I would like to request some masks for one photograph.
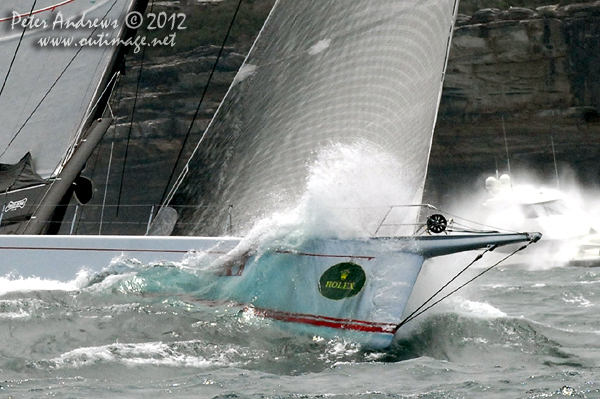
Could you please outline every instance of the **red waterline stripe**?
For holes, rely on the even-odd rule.
[[[330,255],[324,254],[306,253],[302,253],[290,251],[276,250],[274,252],[282,254],[298,255],[305,256],[319,257],[334,258],[343,258],[362,259],[371,260],[376,258],[373,256],[348,255]]]
[[[73,2],[77,0],[66,0],[61,3],[56,4],[37,10],[35,10],[29,13],[21,14],[17,16],[8,17],[0,19],[0,22],[3,22],[16,19],[18,17],[20,18],[33,15],[36,14],[47,11],[53,11],[57,8]]]
[[[174,253],[187,253],[194,250],[193,249],[187,250],[167,250],[145,249],[110,248],[88,248],[66,247],[62,248],[52,247],[38,247],[4,246],[0,246],[0,249],[15,250],[41,250],[64,251],[89,251],[112,252],[133,252]],[[341,258],[364,259],[371,260],[376,257],[370,256],[338,255],[315,254],[311,253],[298,253],[290,251],[273,251],[277,253],[305,256],[333,258]],[[223,255],[228,253],[226,252],[211,252],[208,254],[216,254]]]
[[[141,249],[111,248],[73,248],[67,247],[63,248],[49,247],[18,247],[0,246],[0,250],[4,249],[11,250],[35,250],[58,251],[88,251],[111,252],[141,252],[164,253],[187,253],[195,250],[179,250]],[[214,252],[207,252],[208,254],[212,254],[223,255],[228,253],[226,252]]]
[[[276,311],[247,307],[246,309],[252,311],[260,316],[270,318],[275,320],[300,323],[312,325],[320,327],[326,327],[347,330],[351,330],[365,332],[393,334],[395,332],[396,324],[388,323],[371,322],[358,320],[353,320],[334,318],[323,316],[317,316],[306,314]]]

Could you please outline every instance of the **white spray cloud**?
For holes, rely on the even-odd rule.
[[[499,184],[500,179],[496,179],[498,184],[493,192],[486,192],[484,186],[488,185],[490,178],[481,177],[480,191],[458,189],[453,195],[455,199],[448,204],[448,210],[455,214],[465,215],[495,229],[515,231],[541,232],[543,236],[542,240],[523,251],[509,261],[533,269],[544,269],[568,264],[577,254],[582,239],[591,237],[589,232],[600,231],[600,208],[596,199],[598,195],[593,190],[580,184],[574,173],[566,171],[561,172],[560,189],[555,179],[544,180],[533,173],[520,171],[509,183],[503,185]]]
[[[402,204],[408,198],[403,181],[404,172],[399,162],[391,155],[371,145],[363,143],[345,144],[336,143],[319,152],[314,163],[309,168],[309,173],[306,183],[306,190],[296,207],[286,212],[276,213],[258,222],[240,245],[246,248],[258,247],[260,243],[273,242],[283,238],[289,243],[315,237],[324,238],[340,238],[344,239],[368,237],[372,235],[389,209],[390,205]]]

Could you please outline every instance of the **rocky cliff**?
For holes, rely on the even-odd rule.
[[[481,9],[469,15],[460,14],[457,20],[434,138],[425,200],[442,204],[452,191],[481,187],[485,176],[497,170],[505,171],[508,152],[513,174],[535,170],[542,178],[554,173],[553,160],[555,156],[561,169],[571,168],[581,180],[588,184],[598,184],[600,165],[597,161],[600,151],[600,2],[579,4],[543,6],[537,8]],[[245,30],[233,32],[222,53],[206,93],[205,87],[220,49],[219,34],[205,31],[212,14],[224,28],[233,11],[230,2],[224,5],[156,3],[154,10],[184,11],[190,15],[202,15],[204,19],[199,22],[204,33],[186,32],[180,47],[149,49],[130,58],[127,73],[113,97],[112,108],[117,121],[84,171],[95,182],[96,194],[92,204],[86,207],[79,233],[97,232],[101,203],[121,204],[120,208],[107,208],[102,218],[113,223],[120,232],[131,224],[131,232],[138,232],[149,216],[149,208],[137,205],[160,202],[170,175],[177,175],[205,128],[232,80],[273,1],[255,0],[247,4],[240,14]],[[174,167],[184,140],[186,144],[179,165]],[[102,232],[111,232],[107,224]]]

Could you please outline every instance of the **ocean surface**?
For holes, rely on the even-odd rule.
[[[543,267],[512,263],[500,265],[399,330],[392,346],[382,351],[372,351],[346,340],[294,335],[273,322],[252,315],[228,303],[204,303],[193,294],[203,282],[174,265],[128,267],[128,273],[82,277],[70,283],[10,277],[0,278],[0,398],[153,398],[164,397],[189,398],[553,398],[565,397],[600,398],[600,269],[585,267]],[[411,302],[413,308],[465,262],[471,253],[458,257],[444,257],[426,264]],[[471,276],[487,266],[484,259]]]

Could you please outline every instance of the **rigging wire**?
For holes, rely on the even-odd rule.
[[[109,173],[112,160],[113,147],[116,137],[117,123],[117,119],[113,112],[112,108],[110,105],[110,100],[114,101],[115,112],[118,112],[123,96],[123,88],[124,84],[121,84],[124,72],[119,71],[116,72],[117,78],[109,96],[109,102],[107,106],[111,114],[113,121],[112,125],[113,131],[111,142],[111,148],[109,160],[108,173]],[[101,140],[95,151],[95,156],[94,160],[91,164],[89,174],[91,177],[92,181],[95,181],[96,168],[106,140]],[[83,216],[88,204],[83,204],[79,220],[80,222]],[[118,94],[115,95],[116,99],[113,96],[117,87],[118,87]],[[79,231],[80,223],[79,222],[76,231],[76,235]],[[102,214],[104,211],[104,204],[102,207]],[[108,185],[108,179],[105,184]],[[103,215],[101,217],[102,220]]]
[[[71,65],[82,51],[84,47],[80,46],[73,56],[42,98],[28,117],[11,139],[1,154],[0,152],[0,157],[5,153],[27,124],[54,88]],[[52,179],[49,189],[45,191],[41,200],[36,207],[36,212],[44,201],[50,190],[56,181],[56,179]],[[117,3],[117,0],[115,0],[104,15],[103,20],[109,14]],[[94,34],[98,28],[95,28],[88,37],[89,40]],[[25,228],[27,228],[31,222],[32,218],[25,223]],[[61,159],[57,167],[63,160]]]
[[[0,89],[0,96],[1,96],[6,85],[13,66],[20,48],[22,41],[27,30],[27,28],[28,24],[26,24],[22,32],[18,43],[14,53],[6,75],[3,82],[2,86]],[[31,16],[35,8],[37,1],[38,0],[34,0],[31,10],[29,14],[27,14]]]
[[[128,131],[124,157],[123,164],[121,172],[121,178],[118,195],[117,202],[116,213],[116,217],[118,217],[121,203],[122,192],[124,184],[124,179],[130,143],[131,135],[132,134],[134,117],[136,109],[140,85],[141,84],[142,72],[144,67],[145,55],[147,47],[148,46],[144,46],[141,57],[140,66],[133,103],[132,107],[131,118]],[[154,0],[153,0],[150,8],[150,13],[152,13],[154,5]]]
[[[397,328],[409,321],[417,315],[420,314],[421,309],[422,309],[439,294],[445,289],[461,275],[467,270],[476,262],[482,258],[485,254],[485,253],[493,251],[498,245],[492,245],[483,252],[477,255],[474,260],[465,267],[457,274],[439,289],[424,302],[415,310],[400,323]]]
[[[192,129],[199,113],[200,109],[217,66],[229,36],[237,15],[240,9],[243,0],[239,0],[236,8],[231,20],[230,24],[210,73],[197,107],[194,114],[176,160],[168,180],[161,198],[160,203],[162,206],[168,191],[168,189],[175,174],[177,168],[183,155],[184,150],[191,134]]]
[[[118,80],[120,76],[120,72],[116,71],[112,76],[103,91],[98,98],[96,102],[90,109],[86,116],[83,119],[84,122],[88,120],[92,115],[100,103],[101,100],[104,96],[108,91],[109,93],[108,97],[111,97]],[[74,138],[62,158],[59,164],[63,168],[74,153],[76,148],[76,144],[80,142],[81,135],[85,133],[82,129]],[[83,125],[83,122],[80,126],[80,129]]]
[[[98,235],[102,235],[102,227],[104,215],[104,213],[106,205],[106,201],[108,189],[108,185],[112,160],[113,157],[114,141],[111,144],[111,148],[108,165],[107,169],[106,180],[105,188],[104,193],[100,219]],[[117,206],[117,210],[118,212],[118,208]]]
[[[123,74],[120,72],[116,72],[117,80],[116,80],[109,96],[116,104],[114,104],[115,111],[118,112],[121,103],[124,84],[121,84]],[[91,170],[91,175],[94,176],[96,167],[105,140],[102,140],[99,145],[96,151],[96,156],[90,168]],[[113,112],[110,102],[107,105],[113,120],[112,126],[113,128],[113,134],[112,141],[114,142],[116,135],[116,129],[117,119]],[[113,96],[117,87],[118,87],[118,93],[115,100]]]
[[[394,333],[405,324],[414,319],[460,290],[497,266],[512,256],[528,247],[528,246],[537,241],[538,240],[534,237],[527,243],[484,270],[458,287],[423,309],[423,306],[428,303],[460,275],[483,256],[487,252],[492,251],[496,247],[486,249],[483,253],[479,254],[471,263],[427,300],[416,310],[399,323],[394,329]]]
[[[504,228],[500,228],[468,219],[464,218],[448,212],[444,210],[445,211],[440,211],[456,220],[457,219],[466,222],[474,224],[474,225],[483,227],[497,231],[501,231],[513,233],[518,233],[518,231]],[[463,226],[468,227],[467,225],[463,225]]]

